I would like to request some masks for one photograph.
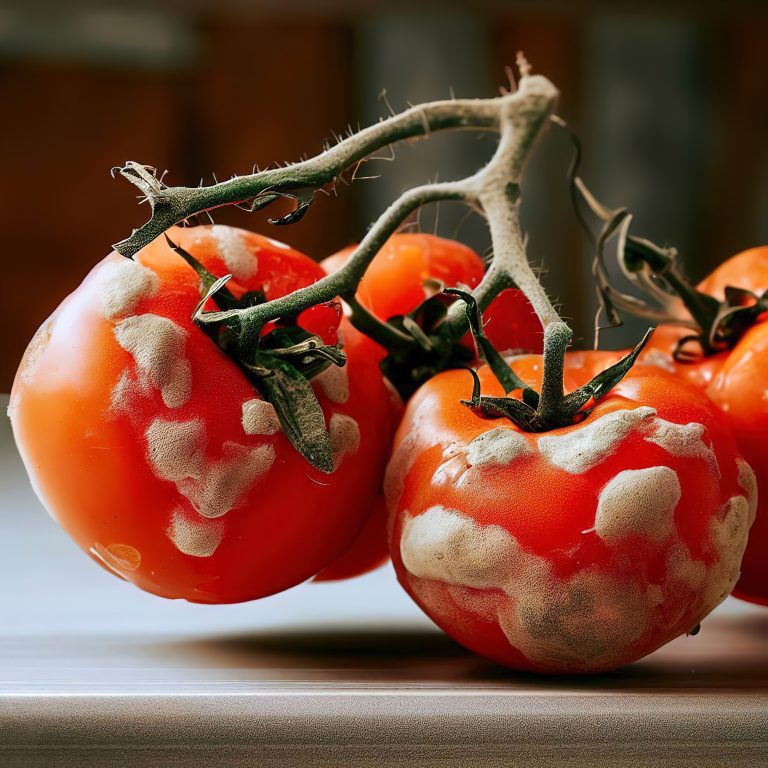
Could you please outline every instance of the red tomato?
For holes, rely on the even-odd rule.
[[[492,302],[484,314],[484,331],[495,348],[501,352],[521,351],[541,353],[543,349],[543,333],[540,321],[522,290],[512,288],[503,290]]]
[[[263,400],[235,363],[190,318],[199,300],[199,281],[193,270],[159,238],[130,261],[113,253],[101,262],[46,322],[30,344],[14,383],[10,412],[16,439],[35,489],[47,508],[83,550],[116,574],[157,595],[208,603],[244,601],[278,592],[314,576],[347,549],[364,524],[380,484],[392,427],[389,396],[376,362],[356,350],[369,342],[352,328],[344,339],[349,361],[344,368],[331,367],[312,381],[331,433],[336,469],[328,475],[314,469],[298,454],[281,431],[272,405]],[[225,226],[174,230],[169,236],[216,274],[232,273],[231,291],[263,290],[269,300],[318,280],[323,270],[301,253],[265,237]],[[336,331],[326,314],[321,326]]]
[[[373,504],[373,509],[360,533],[348,550],[316,576],[314,581],[319,582],[344,580],[362,575],[384,565],[389,559],[389,550],[386,532],[387,511],[383,495],[379,494]]]
[[[360,303],[382,320],[409,313],[435,292],[437,282],[449,287],[461,284],[473,289],[480,281],[484,273],[483,261],[473,250],[458,242],[426,234],[405,233],[393,235],[374,258],[358,286],[357,297]],[[328,273],[335,272],[345,263],[355,250],[356,246],[351,246],[322,261],[322,265]]]
[[[394,234],[374,258],[360,283],[356,296],[359,302],[382,320],[411,312],[434,293],[437,284],[441,283],[446,287],[466,286],[472,289],[478,285],[484,273],[484,262],[473,250],[458,242],[427,234],[406,234]],[[515,289],[506,289],[496,298],[484,313],[485,330],[490,340],[499,351],[515,350],[542,351],[543,338],[540,323],[523,293]],[[329,274],[337,271],[354,252],[356,246],[351,246],[321,262]]]
[[[396,437],[385,485],[390,514],[391,555],[400,582],[422,609],[445,631],[468,648],[495,661],[522,670],[555,673],[584,673],[611,670],[641,657],[696,626],[729,593],[736,579],[756,501],[754,475],[740,456],[722,413],[701,393],[676,377],[645,367],[632,372],[579,424],[539,434],[524,433],[509,420],[482,418],[460,404],[472,386],[466,371],[443,372],[422,386],[409,403]],[[569,358],[564,385],[571,391],[615,359],[611,353],[581,353]],[[527,355],[513,362],[516,373],[536,387],[540,387],[541,357]],[[487,366],[479,370],[484,395],[504,394]]]
[[[677,341],[691,331],[672,327],[658,328],[639,361],[662,366],[673,371],[703,390],[722,410],[735,434],[740,450],[755,472],[758,480],[759,498],[757,517],[753,526],[742,564],[742,573],[734,591],[735,595],[752,602],[768,605],[768,478],[768,453],[765,449],[765,437],[768,433],[768,402],[766,396],[768,377],[768,324],[762,317],[740,340],[732,350],[716,354],[691,363],[676,363],[672,357]],[[725,262],[699,284],[699,290],[723,300],[725,286],[741,287],[759,295],[768,288],[768,246],[744,251]]]

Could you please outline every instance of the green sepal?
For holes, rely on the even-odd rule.
[[[473,387],[471,399],[460,401],[463,405],[484,416],[494,418],[506,417],[522,429],[529,432],[540,432],[571,425],[585,418],[590,411],[583,408],[591,401],[596,403],[607,395],[628,373],[651,336],[653,329],[649,329],[636,347],[616,363],[598,374],[586,384],[565,396],[560,403],[554,416],[543,418],[538,411],[540,397],[536,391],[526,385],[522,392],[522,400],[510,397],[490,397],[481,395],[479,377],[473,369],[467,368],[473,378]]]
[[[201,282],[201,294],[213,299],[221,310],[233,309],[241,306],[241,302],[225,287],[225,283],[221,283],[213,293],[211,289],[219,279],[191,254],[173,241],[165,234],[165,238],[168,246],[188,264],[199,275]]]
[[[479,377],[473,368],[465,368],[471,375],[473,379],[473,388],[470,400],[460,400],[461,404],[483,416],[494,418],[507,417],[526,431],[539,431],[534,427],[537,416],[536,410],[526,403],[515,398],[482,396]]]
[[[446,288],[443,293],[460,298],[464,301],[466,315],[471,333],[484,359],[507,394],[513,390],[530,388],[525,382],[519,378],[491,343],[483,329],[482,314],[475,298],[469,292],[456,288]]]
[[[565,418],[572,418],[590,401],[597,403],[609,393],[629,372],[650,338],[655,329],[649,328],[639,343],[635,346],[633,350],[611,366],[598,374],[586,384],[565,396],[562,402],[562,413]]]
[[[345,365],[345,355],[338,346],[324,344],[321,338],[293,325],[278,327],[260,339],[258,328],[248,326],[247,316],[239,310],[262,302],[266,299],[261,291],[249,291],[238,300],[226,287],[231,275],[216,277],[184,249],[176,245],[166,236],[169,246],[195,270],[201,281],[201,298],[191,318],[205,332],[233,359],[266,400],[273,405],[284,433],[293,446],[312,466],[325,473],[333,472],[333,456],[324,414],[309,379],[331,365]],[[203,308],[211,299],[218,305],[219,311],[207,311]]]
[[[325,473],[331,473],[334,468],[330,436],[326,426],[324,412],[308,379],[286,360],[264,352],[258,352],[252,364],[240,363],[260,392],[274,407],[284,433],[293,446],[312,466]]]

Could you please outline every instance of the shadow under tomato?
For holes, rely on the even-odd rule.
[[[248,679],[299,683],[357,684],[455,689],[492,689],[570,693],[628,692],[661,693],[713,690],[723,691],[768,690],[768,610],[765,615],[757,614],[718,617],[704,624],[700,636],[679,638],[645,659],[610,673],[597,675],[563,676],[540,675],[507,669],[472,654],[435,629],[400,627],[343,627],[313,628],[301,627],[171,641],[157,641],[152,644],[152,655],[199,669],[241,670]]]

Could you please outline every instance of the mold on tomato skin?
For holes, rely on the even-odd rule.
[[[259,266],[257,255],[247,241],[243,230],[227,226],[217,225],[212,225],[209,231],[216,243],[220,254],[227,268],[236,280],[250,280],[258,274]]]
[[[224,524],[222,520],[195,519],[179,508],[173,512],[167,534],[170,539],[180,552],[193,557],[204,558],[212,556],[224,538]]]
[[[191,393],[192,379],[190,362],[184,357],[187,340],[187,333],[170,319],[154,314],[149,313],[132,316],[121,321],[115,327],[115,336],[118,344],[134,358],[141,379],[160,391],[163,402],[168,408],[179,408],[188,402]]]
[[[155,296],[159,290],[160,280],[154,271],[133,260],[121,257],[105,262],[97,272],[98,289],[101,299],[102,312],[105,319],[113,322],[133,312],[141,300]]]
[[[456,511],[435,506],[416,516],[406,516],[400,542],[400,551],[403,562],[409,573],[422,579],[435,580],[476,588],[497,587],[504,584],[510,570],[522,555],[511,536],[500,526],[480,526],[469,518]]]
[[[252,448],[227,440],[221,447],[221,457],[215,460],[205,456],[206,445],[205,426],[202,420],[179,422],[156,419],[149,427],[146,434],[149,463],[157,477],[174,483],[179,491],[202,516],[210,518],[220,517],[236,507],[256,482],[269,471],[275,459],[275,449],[270,443]]]
[[[339,468],[345,456],[355,454],[360,446],[360,430],[357,420],[345,414],[336,413],[331,416],[329,427],[330,444],[333,458],[334,471]]]
[[[713,449],[702,439],[707,435],[705,425],[694,422],[686,424],[678,424],[655,417],[652,421],[652,432],[646,436],[645,440],[662,448],[672,456],[683,458],[701,458],[706,460],[719,476],[719,468]]]
[[[346,366],[341,366],[331,365],[312,379],[313,385],[318,385],[322,393],[332,402],[336,404],[344,404],[349,398],[350,393],[348,371]]]
[[[146,430],[146,438],[149,461],[154,473],[162,479],[181,484],[186,478],[198,479],[202,476],[205,457],[206,435],[205,424],[202,419],[194,419],[186,421],[174,421],[155,419]]]
[[[505,466],[510,464],[522,456],[533,454],[533,449],[525,436],[513,428],[498,427],[480,435],[470,442],[467,449],[467,461],[470,466],[479,467]]]
[[[248,435],[261,435],[266,436],[276,434],[281,431],[281,426],[274,406],[266,400],[255,398],[243,403],[241,420],[244,432]]]
[[[722,414],[686,384],[645,368],[616,387],[615,393],[596,405],[584,422],[539,435],[522,433],[506,421],[483,419],[460,405],[467,383],[459,373],[440,374],[421,388],[410,402],[395,441],[386,481],[392,559],[400,582],[436,624],[468,648],[495,661],[519,669],[552,673],[583,674],[611,670],[640,658],[696,626],[728,594],[736,579],[751,516],[753,484]],[[469,462],[470,445],[493,445],[497,438],[483,436],[505,431],[519,434],[533,450],[487,470]],[[516,360],[516,373],[533,385],[540,358],[530,356]],[[565,363],[568,392],[590,374],[582,355],[575,373]],[[478,370],[482,390],[495,395],[497,385],[489,368]]]
[[[639,536],[658,543],[663,541],[674,532],[674,513],[681,496],[680,482],[677,473],[664,465],[635,470],[623,470],[616,475],[603,487],[598,498],[595,522],[595,530],[598,536],[608,543],[619,542],[631,536]]]
[[[642,406],[634,409],[611,411],[577,428],[569,430],[557,435],[544,435],[538,439],[538,451],[554,466],[571,474],[583,474],[599,464],[615,452],[619,445],[645,420],[655,415],[656,411],[652,408]]]

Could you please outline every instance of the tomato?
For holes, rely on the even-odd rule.
[[[393,425],[390,396],[375,360],[357,353],[369,341],[351,327],[343,338],[349,361],[344,368],[330,367],[311,381],[331,433],[335,470],[325,475],[300,456],[280,429],[274,407],[262,398],[235,362],[190,319],[200,297],[198,275],[159,238],[130,261],[114,253],[106,257],[62,304],[34,337],[16,377],[9,410],[17,443],[35,489],[48,510],[83,550],[108,569],[151,593],[203,603],[238,602],[276,593],[314,576],[347,549],[365,523],[380,485]],[[233,294],[262,290],[269,300],[319,280],[323,270],[301,253],[265,237],[234,228],[217,226],[173,230],[169,236],[217,275],[233,274],[228,286]],[[331,337],[337,332],[328,307],[304,314],[303,319]]]
[[[385,564],[389,559],[389,550],[386,532],[387,511],[383,495],[379,494],[373,503],[372,511],[360,533],[348,550],[328,566],[315,577],[315,582],[338,581],[356,577],[369,572]]]
[[[758,511],[742,564],[742,573],[734,591],[735,596],[768,606],[768,474],[768,453],[765,449],[765,436],[768,432],[768,402],[765,395],[768,384],[768,325],[762,315],[731,350],[704,357],[694,362],[676,363],[672,357],[677,341],[691,331],[670,326],[658,328],[639,361],[664,366],[702,389],[722,410],[736,436],[740,450],[755,472],[758,480]],[[768,288],[768,247],[758,247],[742,252],[723,263],[698,285],[700,290],[722,300],[726,286],[739,287],[760,295]]]
[[[473,288],[480,282],[484,273],[483,261],[473,250],[458,242],[427,234],[394,234],[374,258],[359,285],[357,295],[359,302],[382,320],[411,312],[434,293],[441,284],[447,287],[461,285]],[[506,351],[511,349],[540,350],[542,343],[541,325],[524,295],[516,289],[506,289],[500,293],[486,312],[484,318],[486,334],[497,349]],[[380,520],[374,515],[360,536],[342,558],[317,577],[318,581],[347,578],[370,571],[389,558],[382,511]],[[339,270],[354,252],[356,246],[350,246],[320,263],[329,274]],[[472,339],[468,334],[461,342],[474,349]],[[384,504],[382,499],[376,506],[383,511]],[[379,360],[386,354],[380,348]]]
[[[448,287],[460,284],[473,288],[480,282],[484,273],[484,262],[472,249],[458,242],[427,234],[415,233],[394,234],[373,259],[358,286],[357,297],[361,304],[382,320],[411,312],[438,289],[440,283]],[[354,244],[324,260],[321,265],[329,273],[335,272],[345,263],[355,250]]]
[[[428,234],[403,233],[393,235],[373,259],[359,285],[356,296],[361,304],[382,320],[410,313],[442,286],[449,287],[464,286],[471,289],[478,285],[484,274],[484,262],[473,250],[458,242]],[[540,323],[523,293],[516,289],[506,289],[499,294],[484,313],[485,332],[498,351],[519,350],[541,352],[543,337]],[[351,246],[321,262],[328,273],[337,271],[354,252],[356,246]]]
[[[422,386],[407,405],[384,482],[390,513],[391,555],[400,583],[435,623],[464,646],[499,663],[519,669],[551,673],[605,672],[640,658],[677,636],[690,631],[729,593],[735,581],[756,503],[754,475],[738,451],[723,414],[699,391],[674,376],[649,367],[639,367],[628,374],[580,423],[540,434],[525,433],[507,419],[486,419],[460,404],[472,388],[468,373],[458,370],[441,373]],[[564,383],[569,392],[617,359],[615,353],[569,354]],[[538,389],[541,379],[541,357],[528,355],[512,362],[517,374]],[[487,366],[478,370],[484,395],[504,395]]]

